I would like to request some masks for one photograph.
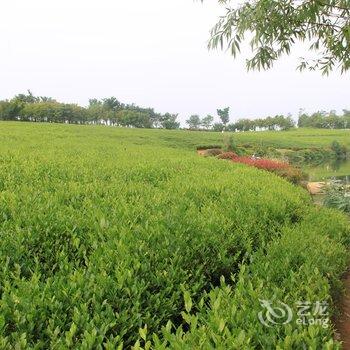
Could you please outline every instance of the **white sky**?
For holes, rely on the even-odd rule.
[[[281,60],[272,70],[265,72],[246,72],[243,56],[235,61],[228,53],[207,51],[207,43],[210,29],[224,9],[218,5],[216,0],[206,0],[204,4],[190,0],[1,0],[0,41],[0,99],[9,98],[16,94],[31,89],[35,95],[51,96],[61,101],[86,105],[89,98],[115,96],[123,102],[153,107],[158,111],[179,113],[182,122],[191,114],[215,114],[216,108],[231,106],[231,120],[244,117],[257,117],[289,112],[296,115],[300,107],[309,111],[350,108],[350,73],[343,75],[334,72],[330,77],[322,77],[320,73],[296,72],[297,58],[303,54],[302,46],[297,47],[296,55]]]

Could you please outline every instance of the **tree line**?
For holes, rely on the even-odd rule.
[[[229,123],[230,119],[229,112],[229,107],[217,110],[217,114],[219,118],[220,122],[214,122],[214,118],[212,115],[208,115],[202,118],[198,115],[192,115],[186,122],[191,130],[204,130],[223,131],[225,130],[234,132],[239,131],[249,131],[272,130],[287,130],[295,127],[295,123],[293,119],[289,116],[278,115],[274,117],[261,118],[257,119],[240,119],[233,123]]]
[[[350,110],[343,109],[343,115],[337,115],[335,111],[326,112],[324,111],[317,112],[309,115],[303,112],[299,113],[298,124],[299,127],[308,127],[330,129],[345,129],[350,128]]]
[[[180,127],[180,123],[177,121],[178,115],[169,113],[162,114],[155,112],[153,108],[146,108],[140,107],[134,104],[124,104],[114,97],[100,99],[90,99],[88,107],[82,107],[76,104],[61,103],[50,97],[38,97],[33,95],[31,91],[26,94],[19,94],[9,100],[0,101],[0,120],[8,120],[40,122],[76,124],[98,124],[116,126],[143,128],[155,128],[176,129]]]
[[[0,120],[78,124],[90,124],[142,128],[180,129],[180,124],[177,120],[179,114],[166,113],[162,114],[155,112],[153,108],[140,107],[134,104],[124,104],[114,97],[99,99],[90,99],[88,107],[82,107],[76,104],[61,103],[50,97],[34,96],[30,90],[25,94],[19,94],[9,100],[0,100]],[[244,118],[230,124],[230,109],[228,107],[221,109],[217,109],[217,116],[208,115],[203,117],[196,114],[189,117],[186,121],[189,130],[228,131],[234,132],[241,131],[286,130],[296,127],[306,127],[336,129],[343,129],[350,128],[350,110],[343,110],[343,115],[337,115],[335,111],[327,112],[318,112],[311,114],[300,112],[297,124],[290,116],[277,115],[273,117],[254,119]]]
[[[297,124],[289,114],[288,116],[278,115],[271,117],[252,119],[245,118],[229,124],[229,107],[221,110],[217,109],[217,114],[221,122],[214,122],[214,118],[212,115],[208,115],[202,118],[198,115],[192,115],[186,122],[190,130],[195,130],[230,131],[234,132],[241,131],[253,131],[276,130],[288,130],[297,126],[304,128],[340,129],[346,129],[350,128],[350,110],[344,109],[342,115],[338,115],[335,111],[328,112],[324,111],[308,114],[301,111],[299,114]]]

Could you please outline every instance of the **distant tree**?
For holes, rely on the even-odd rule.
[[[243,131],[244,129],[244,121],[241,120],[243,119],[240,119],[236,121],[236,122],[231,125],[230,124],[230,129],[232,130],[239,131]]]
[[[288,0],[284,1],[268,0],[247,0],[237,3],[231,0],[219,0],[226,8],[226,14],[220,18],[211,33],[210,48],[228,48],[232,55],[236,56],[240,51],[241,44],[247,37],[251,38],[250,45],[253,55],[247,62],[247,69],[268,69],[284,54],[289,54],[297,41],[306,41],[310,43],[309,50],[316,53],[314,61],[302,59],[298,69],[320,70],[323,74],[327,74],[335,67],[339,67],[343,73],[350,68],[350,0],[302,0],[298,1]]]
[[[22,104],[17,102],[18,101],[0,101],[0,119],[3,120],[16,120],[19,115],[22,108]]]
[[[274,120],[274,128],[278,128],[281,130],[288,130],[294,127],[294,122],[290,115],[286,117],[282,115],[278,115],[273,118]]]
[[[45,122],[49,121],[48,118],[53,118],[58,117],[58,122],[62,122],[61,118],[59,118],[57,111],[57,110],[60,106],[58,104],[57,108],[49,103],[41,102],[43,103],[37,102],[39,103],[26,103],[22,109],[20,113],[20,119],[22,120],[36,122]]]
[[[89,107],[95,106],[98,105],[102,105],[103,103],[103,102],[95,98],[91,99],[89,99]]]
[[[234,125],[235,125],[235,129],[239,131],[247,131],[251,130],[252,126],[254,122],[252,120],[245,118],[246,119],[241,119],[237,121]]]
[[[102,118],[103,121],[105,118],[104,114],[105,114],[106,111],[101,102],[95,99],[91,99],[90,101],[89,99],[89,105],[87,109],[89,123],[95,124],[99,124]]]
[[[214,123],[213,127],[213,131],[220,132],[222,132],[224,129],[224,125],[221,123]]]
[[[236,125],[235,123],[231,123],[227,125],[227,128],[226,126],[227,131],[230,131],[235,132],[236,130]]]
[[[309,120],[310,120],[310,127],[321,128],[327,128],[327,124],[325,119],[327,112],[325,111],[317,111],[319,112],[312,113]]]
[[[217,113],[220,118],[221,121],[224,126],[224,130],[225,129],[227,124],[229,121],[229,107],[222,109],[217,109]]]
[[[269,116],[270,117],[265,118],[265,125],[268,130],[275,130],[275,122],[274,118]]]
[[[152,126],[152,122],[148,113],[143,111],[133,110],[121,110],[123,111],[119,111],[117,115],[118,121],[120,125],[128,127],[145,128],[151,128]]]
[[[257,118],[255,122],[256,124],[256,129],[264,130],[265,126],[265,120],[262,118],[258,118],[258,120]]]
[[[214,117],[210,115],[208,115],[202,119],[201,124],[204,129],[209,130],[212,126],[212,122],[213,124]]]
[[[27,94],[19,94],[14,97],[13,100],[14,101],[22,103],[35,103],[40,101],[40,98],[34,96],[32,92],[29,90],[27,90]]]
[[[350,128],[350,110],[343,109],[343,127],[344,129],[349,128]]]
[[[167,113],[163,114],[156,113],[153,108],[148,108],[140,107],[134,104],[124,104],[118,101],[115,97],[105,98],[100,100],[95,98],[89,100],[89,104],[86,109],[75,104],[70,104],[60,103],[50,97],[35,97],[29,89],[27,94],[19,94],[9,101],[0,101],[0,120],[16,120],[38,122],[70,123],[81,124],[88,124],[117,125],[131,127],[147,128],[160,127],[170,129],[179,128],[180,124],[176,120],[178,115]]]
[[[45,96],[41,96],[37,99],[41,102],[57,102],[56,100],[50,97]]]
[[[320,111],[309,115],[305,113],[299,114],[298,122],[298,126],[301,127],[322,128],[331,129],[347,129],[350,125],[350,116],[348,110],[343,110],[343,115],[337,115],[335,111],[326,112],[324,111]]]
[[[162,115],[160,124],[162,128],[167,129],[177,129],[180,127],[180,123],[176,121],[178,116],[178,114],[173,114],[167,113],[163,115]]]
[[[283,125],[281,125],[281,129],[283,130],[287,130],[291,129],[295,127],[295,122],[291,116],[290,115],[286,117],[285,116],[283,123]]]
[[[107,110],[111,110],[116,112],[117,111],[123,109],[123,105],[114,97],[110,97],[108,98],[104,98],[102,101],[103,105]]]
[[[201,124],[201,120],[199,116],[197,115],[191,115],[190,117],[186,122],[191,130],[197,130],[199,129]]]
[[[274,130],[278,129],[283,130],[287,130],[294,127],[294,122],[290,115],[286,117],[282,115],[277,115],[279,116],[256,119],[255,120],[244,118],[246,119],[239,119],[236,123],[228,125],[228,129],[232,131],[255,131],[259,129],[263,129]]]
[[[299,113],[298,120],[298,124],[297,122],[298,127],[308,127],[309,117],[304,111],[300,111]]]

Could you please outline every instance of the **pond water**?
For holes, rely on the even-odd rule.
[[[321,164],[317,165],[308,165],[302,166],[303,171],[309,175],[309,181],[323,181],[331,179],[335,180],[339,180],[345,183],[350,183],[350,159],[345,160],[341,160]]]

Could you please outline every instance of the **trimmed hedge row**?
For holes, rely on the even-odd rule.
[[[292,349],[340,349],[340,343],[335,341],[332,324],[325,328],[324,323],[315,324],[297,324],[297,302],[306,301],[313,305],[318,302],[327,302],[329,306],[329,316],[334,316],[335,310],[331,297],[340,291],[340,277],[347,267],[349,255],[347,248],[350,242],[350,231],[348,219],[338,213],[323,209],[312,209],[304,219],[294,227],[284,229],[281,237],[271,242],[266,249],[260,249],[251,257],[251,264],[241,264],[240,273],[230,281],[222,279],[221,286],[210,291],[197,306],[199,312],[183,311],[183,316],[187,323],[186,327],[175,329],[170,325],[163,328],[162,336],[149,337],[153,349],[210,349]],[[275,301],[275,305],[280,306],[277,301],[281,301],[290,306],[293,312],[293,318],[290,323],[273,325],[268,328],[259,321],[258,315],[263,309],[260,303],[260,299]],[[142,345],[142,339],[138,342]]]
[[[292,296],[302,296],[308,285],[310,297],[330,297],[326,277],[335,281],[344,266],[346,235],[343,219],[333,212],[320,210],[319,214],[327,224],[320,233],[313,217],[317,217],[306,192],[273,175],[243,165],[217,161],[167,147],[156,147],[118,138],[118,130],[104,132],[98,129],[46,125],[30,126],[23,124],[0,130],[6,141],[0,143],[0,348],[33,349],[112,349],[138,347],[206,348],[232,346],[234,338],[246,347],[266,345],[270,340],[281,342],[285,331],[274,329],[267,331],[257,324],[258,297],[270,297],[268,290],[275,291],[279,297],[293,300]],[[322,243],[322,254],[295,255],[303,244],[311,245],[312,241]],[[319,270],[318,275],[311,275],[311,264]],[[278,245],[290,252],[286,256],[278,249]],[[322,333],[329,342],[330,333]],[[196,325],[193,317],[199,318]]]

